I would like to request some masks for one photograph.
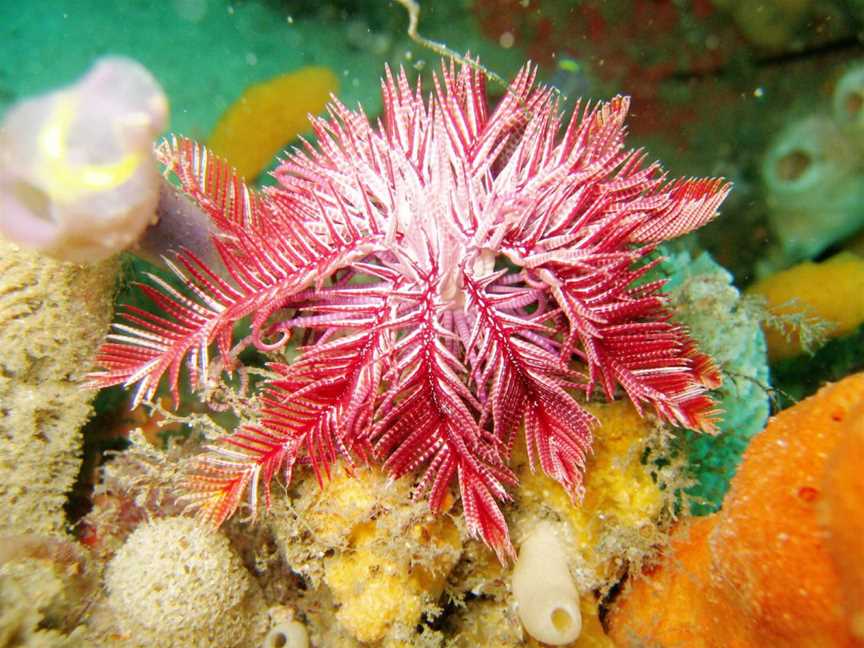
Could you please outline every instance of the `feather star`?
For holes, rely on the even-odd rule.
[[[658,243],[698,228],[712,219],[731,186],[721,179],[668,179],[657,163],[645,164],[645,153],[624,147],[627,97],[577,108],[569,121],[561,117],[553,90],[535,84],[536,69],[526,65],[492,111],[488,108],[484,76],[472,66],[443,65],[429,97],[411,87],[404,72],[383,79],[383,116],[375,123],[333,99],[328,118],[311,119],[317,141],[292,152],[274,172],[279,185],[259,191],[248,188],[226,164],[190,140],[173,138],[158,145],[156,154],[187,195],[211,218],[223,269],[208,267],[188,250],[179,250],[171,263],[177,286],[154,275],[141,288],[158,312],[127,306],[99,354],[91,386],[137,385],[136,401],[151,399],[164,377],[177,402],[180,371],[186,365],[193,388],[203,385],[218,354],[219,370],[231,369],[239,349],[249,344],[271,354],[297,334],[305,341],[295,362],[269,364],[275,375],[262,390],[260,416],[207,448],[188,480],[201,515],[218,526],[247,499],[254,515],[261,494],[269,507],[271,481],[278,473],[289,483],[296,464],[310,464],[321,483],[335,460],[378,459],[394,478],[416,474],[416,488],[438,512],[452,483],[458,483],[467,529],[506,561],[514,556],[502,507],[517,479],[507,465],[516,436],[523,433],[531,468],[542,470],[578,499],[595,421],[574,396],[625,394],[641,413],[647,405],[672,424],[713,433],[717,410],[707,391],[719,385],[719,371],[671,318],[660,282],[643,279],[659,259],[649,260]],[[252,336],[235,342],[234,323],[249,317]]]

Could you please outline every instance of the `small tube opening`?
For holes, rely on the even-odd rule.
[[[550,617],[553,627],[558,631],[563,633],[568,631],[572,627],[573,619],[567,610],[560,607],[553,610]]]
[[[270,634],[266,643],[266,648],[283,648],[287,645],[288,641],[287,637],[284,633],[279,631],[275,631]]]
[[[864,108],[864,94],[859,91],[852,91],[847,94],[843,101],[843,105],[847,115],[852,120],[857,119]]]
[[[309,648],[308,636],[304,627],[299,623],[295,621],[282,623],[271,629],[264,639],[262,648]]]
[[[812,159],[810,155],[804,151],[800,150],[795,150],[786,154],[777,161],[776,169],[777,177],[783,181],[792,182],[799,180],[805,174],[812,164]]]

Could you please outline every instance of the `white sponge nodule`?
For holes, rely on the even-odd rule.
[[[224,535],[205,526],[197,520],[181,517],[154,520],[137,528],[109,563],[105,579],[109,603],[121,631],[133,645],[160,647],[186,646],[191,647],[220,646],[227,648],[247,645],[254,640],[264,608],[260,590]]]

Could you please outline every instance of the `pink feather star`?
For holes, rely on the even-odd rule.
[[[657,261],[646,260],[658,243],[696,229],[713,219],[730,186],[717,178],[667,181],[658,164],[644,164],[645,154],[624,147],[626,97],[579,110],[564,124],[551,89],[534,85],[535,70],[526,65],[490,114],[483,75],[471,67],[444,66],[429,99],[410,87],[404,73],[383,80],[384,112],[377,125],[334,100],[327,119],[312,119],[318,143],[292,153],[275,171],[278,186],[258,192],[246,187],[225,164],[189,140],[174,139],[158,147],[159,159],[212,221],[224,271],[209,268],[190,251],[179,251],[173,264],[181,288],[154,277],[141,288],[163,314],[127,307],[99,354],[92,385],[137,384],[136,400],[151,399],[164,375],[176,399],[181,368],[186,364],[193,388],[206,381],[214,352],[222,369],[230,369],[239,349],[249,344],[270,353],[298,334],[306,341],[296,362],[269,366],[278,375],[265,386],[259,420],[218,441],[202,457],[189,483],[202,515],[218,526],[247,498],[254,513],[260,491],[269,506],[271,480],[280,473],[288,483],[297,462],[310,464],[321,482],[336,458],[375,457],[395,477],[416,473],[417,492],[427,494],[431,509],[440,511],[449,487],[457,481],[468,531],[492,547],[503,562],[514,555],[501,505],[517,480],[507,465],[516,435],[523,432],[531,469],[540,469],[578,498],[595,420],[573,396],[601,391],[611,399],[621,390],[641,412],[648,405],[666,422],[711,432],[717,412],[707,391],[719,384],[719,372],[671,318],[659,282],[642,279]],[[252,336],[239,342],[232,339],[235,322],[250,317]]]

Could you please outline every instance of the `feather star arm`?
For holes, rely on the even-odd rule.
[[[141,285],[141,290],[163,314],[156,314],[134,307],[127,308],[95,359],[101,370],[88,375],[89,385],[101,388],[115,384],[138,385],[135,403],[152,398],[164,374],[177,403],[180,371],[187,361],[193,388],[206,377],[212,343],[227,362],[231,352],[233,325],[251,314],[254,343],[263,350],[273,350],[288,339],[285,330],[275,342],[266,342],[267,322],[273,313],[289,304],[292,297],[334,271],[368,255],[381,237],[375,234],[361,234],[351,222],[337,223],[323,208],[306,222],[297,222],[281,197],[259,194],[246,187],[223,162],[187,140],[174,140],[171,145],[162,144],[160,156],[181,181],[182,188],[212,217],[217,230],[213,241],[229,277],[224,278],[187,250],[178,251],[175,261],[168,261],[179,286],[151,274],[152,285]]]

